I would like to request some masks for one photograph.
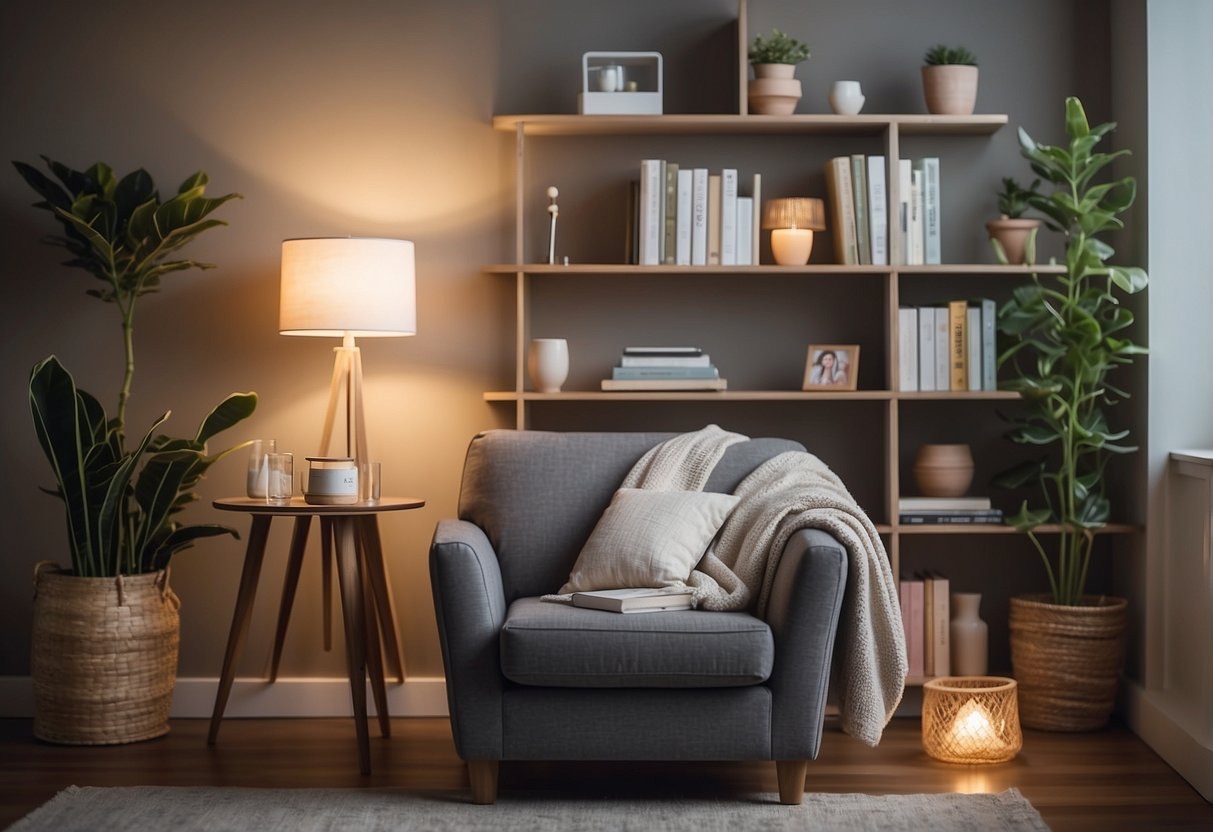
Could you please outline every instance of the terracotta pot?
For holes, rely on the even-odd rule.
[[[922,74],[924,95],[929,113],[939,115],[970,115],[974,112],[978,83],[978,68],[973,65],[946,65],[922,66]]]
[[[964,444],[927,444],[920,447],[912,471],[913,478],[921,494],[930,497],[959,497],[966,493],[972,481],[974,466],[969,446]]]
[[[986,223],[986,227],[991,239],[998,241],[1009,264],[1016,265],[1033,265],[1035,258],[1033,250],[1029,256],[1028,241],[1040,226],[1042,221],[1035,219],[1008,218],[1004,216]]]
[[[759,78],[748,81],[748,109],[751,114],[768,115],[792,115],[802,95],[801,81],[795,79]]]
[[[1057,731],[1088,731],[1103,728],[1112,712],[1124,657],[1127,601],[1122,598],[1084,598],[1084,605],[1058,605],[1051,602],[1051,596],[1012,597],[1009,620],[1013,674],[1019,684],[1019,705],[1022,724],[1027,727]]]

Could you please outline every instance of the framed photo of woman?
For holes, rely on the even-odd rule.
[[[815,344],[809,346],[802,389],[808,391],[853,391],[857,389],[860,346],[853,344]]]

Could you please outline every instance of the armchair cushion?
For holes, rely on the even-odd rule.
[[[681,584],[685,582],[739,499],[735,495],[692,491],[663,491],[623,488],[618,490],[581,551],[567,582],[560,588],[559,593],[635,587],[661,587]]]
[[[502,674],[515,683],[537,686],[593,688],[625,687],[676,688],[733,687],[761,684],[772,674],[774,643],[769,625],[747,613],[688,611],[627,615],[541,601],[537,598],[520,598],[509,607],[499,643]]]

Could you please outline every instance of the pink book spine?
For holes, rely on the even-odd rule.
[[[920,580],[907,581],[909,588],[909,623],[907,643],[908,674],[913,677],[921,677],[925,675],[924,648],[925,621],[924,616],[924,583]]]

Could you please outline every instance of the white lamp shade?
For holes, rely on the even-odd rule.
[[[413,335],[416,331],[415,271],[414,244],[410,241],[380,238],[305,238],[284,240],[282,246],[279,332],[285,335],[382,337]]]

